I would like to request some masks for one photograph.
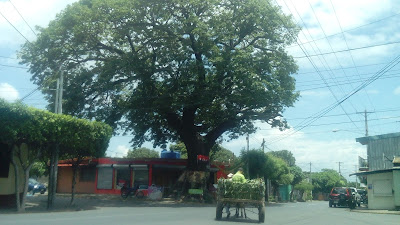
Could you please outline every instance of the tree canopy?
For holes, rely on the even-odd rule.
[[[131,150],[128,151],[126,158],[160,158],[160,154],[158,151],[151,149],[143,147],[139,148],[138,148]]]
[[[21,167],[25,175],[24,192],[21,203],[19,200],[19,180],[16,178],[16,195],[17,209],[24,211],[25,197],[27,191],[29,174],[34,163],[39,159],[48,159],[54,150],[56,145],[59,146],[60,155],[64,157],[76,157],[91,156],[98,157],[103,156],[108,146],[112,133],[112,129],[109,125],[99,122],[79,119],[66,115],[55,114],[50,112],[29,107],[20,103],[8,103],[0,99],[0,143],[5,143],[11,152],[11,162],[14,166],[16,177],[19,176],[19,168]],[[26,149],[26,156],[22,153]]]
[[[314,187],[314,191],[317,192],[330,193],[331,189],[334,187],[339,187],[346,186],[347,182],[345,178],[340,175],[336,170],[330,169],[322,169],[322,171],[320,172],[312,173],[312,183]]]
[[[68,6],[45,28],[40,28],[37,40],[25,44],[19,54],[22,63],[28,66],[35,84],[39,85],[52,106],[54,102],[54,76],[61,69],[65,71],[63,111],[71,115],[104,121],[113,127],[133,135],[132,146],[137,147],[147,141],[152,141],[155,146],[164,146],[169,142],[182,141],[188,150],[189,168],[195,169],[196,154],[207,155],[223,133],[230,139],[255,131],[254,122],[261,121],[282,129],[288,126],[281,116],[285,108],[291,107],[298,97],[295,87],[295,79],[291,76],[298,68],[294,60],[284,49],[295,42],[299,29],[289,16],[284,15],[279,8],[268,0],[189,0],[81,0]]]
[[[285,150],[281,150],[279,151],[271,151],[270,154],[274,155],[274,156],[282,159],[286,162],[289,167],[295,166],[295,164],[296,160],[291,151]]]

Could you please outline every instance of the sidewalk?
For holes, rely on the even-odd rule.
[[[130,197],[126,199],[122,199],[120,195],[112,195],[90,194],[76,194],[75,196],[74,205],[70,206],[71,194],[57,194],[56,197],[53,211],[70,211],[93,210],[102,207],[178,207],[215,207],[215,204],[210,204],[195,202],[178,202],[172,199],[166,198],[159,201],[155,201],[144,199],[143,200]],[[39,194],[32,196],[27,196],[26,211],[28,213],[51,212],[47,210],[47,193],[43,195]],[[7,213],[17,213],[12,209],[0,209],[0,214]]]
[[[361,205],[361,207],[356,207],[356,209],[351,210],[351,212],[364,213],[382,214],[389,214],[396,215],[400,215],[400,211],[394,210],[381,210],[367,209],[369,208],[365,205]]]

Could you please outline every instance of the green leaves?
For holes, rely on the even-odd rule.
[[[263,200],[265,197],[265,183],[263,179],[258,179],[248,180],[244,183],[233,182],[232,180],[224,179],[219,179],[218,182],[218,193],[219,197],[224,198],[242,199],[257,200]]]
[[[22,63],[29,66],[33,81],[40,86],[52,106],[54,97],[54,76],[62,63],[65,69],[64,103],[63,108],[67,114],[107,122],[112,128],[133,134],[133,147],[138,147],[147,141],[153,141],[154,146],[162,146],[169,142],[183,141],[186,146],[202,146],[188,149],[188,155],[207,154],[220,136],[225,133],[230,139],[255,131],[254,121],[264,121],[273,127],[286,128],[287,124],[280,116],[284,109],[293,105],[299,95],[295,91],[295,80],[291,75],[297,71],[297,64],[285,50],[286,46],[294,42],[299,30],[290,17],[283,14],[280,9],[268,0],[189,0],[82,0],[72,4],[60,13],[46,28],[42,28],[35,42],[25,44],[19,54]]]
[[[66,115],[60,115],[28,107],[20,103],[8,103],[0,99],[0,142],[6,143],[11,146],[26,143],[31,151],[35,152],[39,149],[46,150],[50,150],[56,143],[60,143],[61,153],[61,158],[83,156],[92,156],[99,157],[103,156],[108,146],[109,139],[111,138],[112,130],[109,126],[99,122],[92,122]]]
[[[142,147],[140,148],[138,148],[131,150],[128,151],[126,158],[160,158],[160,156],[159,152],[155,150]]]
[[[330,169],[324,169],[320,172],[314,173],[312,173],[312,183],[314,187],[314,191],[317,192],[329,193],[333,187],[341,187],[346,185],[346,179],[340,175],[337,171]]]

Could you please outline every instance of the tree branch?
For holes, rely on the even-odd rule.
[[[216,140],[226,131],[236,126],[236,119],[231,119],[233,120],[227,120],[223,122],[218,125],[205,136],[206,141],[206,145],[210,148],[214,145]]]
[[[112,46],[108,46],[100,42],[98,42],[97,45],[99,47],[102,49],[108,50],[108,51],[116,53],[122,56],[123,54],[124,56],[125,52],[119,49],[111,47]]]

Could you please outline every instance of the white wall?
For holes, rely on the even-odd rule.
[[[368,199],[368,209],[395,209],[395,206],[393,190],[393,172],[387,172],[385,173],[380,173],[367,175]]]

